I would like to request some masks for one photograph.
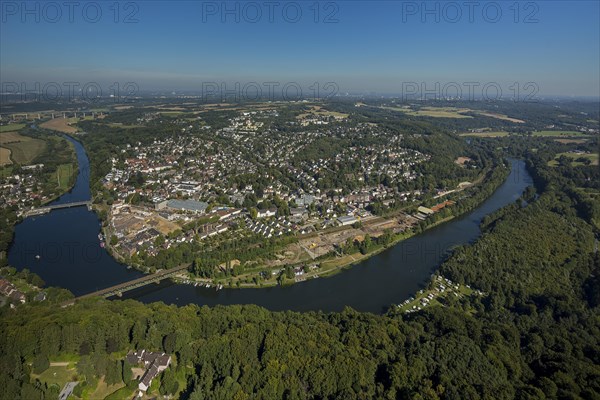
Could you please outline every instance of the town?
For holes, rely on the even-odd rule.
[[[85,109],[61,115],[39,113],[42,129],[67,133],[91,150],[92,201],[87,205],[98,213],[103,223],[97,244],[128,266],[150,274],[189,263],[192,268],[174,278],[179,282],[216,287],[246,287],[285,284],[328,275],[422,229],[428,225],[449,218],[461,192],[472,187],[489,172],[484,162],[459,153],[454,160],[442,161],[454,171],[452,179],[430,173],[442,162],[437,154],[441,149],[425,142],[421,132],[409,132],[378,123],[357,121],[355,113],[364,109],[357,104],[341,111],[327,103],[300,101],[250,104],[246,106],[155,105],[142,108],[120,106],[98,112]],[[15,165],[12,170],[22,172],[7,178],[3,187],[4,205],[16,205],[18,215],[34,215],[51,198],[41,197],[35,189],[36,172],[42,165],[21,167]],[[98,158],[95,153],[107,146],[112,147],[108,158]],[[24,122],[23,117],[14,117],[13,123]],[[31,199],[16,192],[31,193]]]
[[[186,262],[169,256],[166,265],[152,265],[152,259],[161,259],[161,253],[174,254],[183,244],[195,249],[197,253],[221,253],[211,264],[195,268],[195,274],[179,276],[181,282],[221,285],[215,278],[234,272],[242,277],[235,282],[238,286],[281,283],[281,275],[291,266],[294,274],[287,273],[295,282],[324,273],[317,268],[324,257],[336,257],[348,240],[361,241],[366,235],[376,239],[388,230],[393,234],[403,234],[452,202],[446,202],[440,197],[471,186],[470,181],[462,181],[450,187],[424,187],[422,168],[430,162],[432,155],[415,149],[409,144],[421,136],[396,133],[374,123],[352,123],[344,113],[327,111],[323,106],[304,106],[284,119],[280,114],[291,114],[284,107],[272,108],[263,106],[225,113],[220,128],[211,127],[200,113],[188,118],[179,115],[169,120],[159,113],[145,113],[135,120],[164,130],[175,128],[175,133],[148,140],[128,141],[119,145],[109,161],[95,202],[106,217],[99,244],[126,263],[150,273]],[[477,177],[483,169],[467,157],[462,157],[455,163],[470,177]],[[243,260],[233,248],[264,246],[265,241],[271,244],[269,250]],[[409,208],[415,212],[395,213],[388,219],[383,217],[386,211]],[[424,199],[438,199],[434,208],[421,207]],[[91,133],[78,133],[84,143]],[[253,271],[249,276],[243,272],[248,269]]]

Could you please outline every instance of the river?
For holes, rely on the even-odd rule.
[[[392,304],[400,303],[424,286],[432,274],[455,246],[472,242],[480,236],[479,224],[484,216],[516,200],[527,186],[533,183],[523,160],[510,160],[512,167],[509,177],[489,198],[473,211],[404,241],[332,277],[309,280],[292,286],[250,289],[216,289],[177,284],[168,280],[125,293],[122,299],[133,298],[146,303],[158,301],[180,305],[255,304],[271,310],[305,310],[339,311],[348,306],[360,311],[382,313]],[[45,215],[28,218],[16,226],[14,240],[8,255],[9,264],[19,269],[28,268],[42,277],[48,285],[64,287],[79,295],[139,277],[141,273],[127,267],[113,259],[99,244],[100,222],[94,212],[88,211],[86,207],[55,210]],[[68,138],[75,146],[80,167],[76,183],[72,190],[55,201],[55,203],[89,200],[89,162],[81,143]]]

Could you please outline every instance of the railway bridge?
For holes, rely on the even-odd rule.
[[[84,201],[74,202],[59,204],[49,205],[25,211],[23,214],[24,217],[26,217],[45,214],[53,210],[58,209],[69,208],[73,207],[86,206],[90,208],[92,203],[88,200],[89,201]]]
[[[187,270],[192,264],[185,264],[168,270],[164,270],[129,281],[125,282],[103,289],[77,297],[62,303],[61,306],[64,307],[74,304],[78,300],[91,297],[101,296],[106,298],[114,296],[119,296],[128,291],[153,283],[158,283],[163,280],[174,276],[183,271]]]

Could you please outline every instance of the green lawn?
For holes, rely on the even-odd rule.
[[[50,384],[58,384],[62,388],[66,382],[74,381],[73,377],[78,374],[75,368],[69,369],[69,366],[50,366],[47,370],[41,373],[40,375],[32,374],[32,377],[38,379],[43,382]]]
[[[7,124],[9,125],[4,125],[0,126],[0,133],[4,132],[8,132],[20,130],[26,126],[25,124]]]

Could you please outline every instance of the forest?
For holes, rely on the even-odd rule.
[[[34,380],[31,373],[45,369],[50,361],[66,356],[78,361],[76,378],[81,382],[77,394],[82,395],[101,378],[132,385],[122,360],[127,350],[143,348],[171,353],[176,360],[151,391],[155,393],[188,399],[600,399],[600,257],[597,251],[597,199],[593,194],[599,192],[600,173],[596,166],[548,166],[548,162],[561,148],[561,144],[516,140],[495,141],[513,156],[525,156],[535,183],[516,202],[486,217],[482,223],[483,235],[473,244],[458,248],[436,273],[482,291],[485,295],[450,300],[443,306],[426,307],[418,313],[402,314],[392,307],[384,316],[357,312],[349,308],[339,313],[305,312],[272,312],[256,306],[179,307],[156,303],[145,305],[132,300],[118,301],[90,299],[64,309],[46,305],[26,305],[15,311],[3,307],[0,317],[0,383],[2,399],[57,399],[59,388]]]

